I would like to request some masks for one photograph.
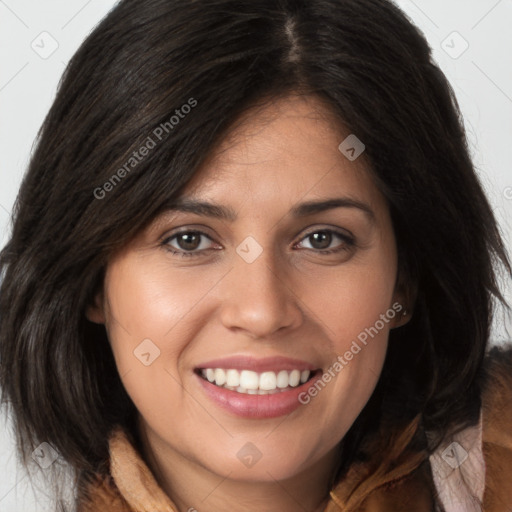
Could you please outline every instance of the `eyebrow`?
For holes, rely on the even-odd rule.
[[[336,208],[351,208],[360,210],[373,222],[375,219],[375,214],[368,204],[352,198],[343,197],[304,202],[294,206],[290,211],[291,215],[297,218],[304,217],[325,211]],[[178,211],[194,213],[198,215],[221,219],[232,222],[236,220],[237,214],[232,208],[209,202],[188,198],[178,198],[169,204],[165,211]]]

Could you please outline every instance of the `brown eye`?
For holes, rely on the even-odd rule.
[[[329,247],[332,240],[332,233],[324,231],[320,232],[317,232],[310,235],[308,237],[310,240],[313,247],[317,249],[325,249]]]
[[[197,233],[185,233],[177,235],[176,239],[181,249],[188,250],[194,250],[200,245],[200,241],[201,235]]]
[[[307,249],[315,250],[322,254],[328,254],[348,250],[355,245],[355,241],[353,238],[346,234],[331,230],[316,230],[306,235],[302,240],[308,240],[311,247],[304,247]],[[337,244],[334,248],[330,245],[337,239],[342,242]],[[302,241],[299,245],[303,243]]]
[[[211,237],[200,231],[182,231],[171,236],[165,239],[162,244],[172,253],[181,256],[198,256],[200,253],[211,249],[208,243],[205,244],[203,240],[206,239],[211,241]]]

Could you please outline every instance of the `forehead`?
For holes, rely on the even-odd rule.
[[[224,138],[197,171],[192,179],[182,191],[182,196],[216,199],[227,203],[239,201],[260,205],[280,203],[284,205],[299,198],[305,199],[336,194],[354,198],[363,198],[377,207],[383,199],[373,180],[370,165],[363,152],[357,159],[350,161],[339,149],[339,145],[351,134],[320,99],[310,96],[292,96],[274,100],[250,109],[237,119]]]

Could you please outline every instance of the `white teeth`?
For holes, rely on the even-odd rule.
[[[276,389],[276,385],[277,379],[275,372],[265,372],[260,375],[259,380],[259,389],[262,390],[271,390]]]
[[[215,381],[216,385],[221,386],[225,384],[226,382],[226,372],[222,369],[215,369]]]
[[[236,370],[231,369],[226,371],[226,384],[235,388],[239,386],[240,384],[240,375],[238,371]]]
[[[259,377],[256,372],[247,370],[243,370],[240,374],[240,386],[245,388],[248,390],[257,390],[259,386]]]
[[[277,387],[280,388],[284,388],[288,387],[289,378],[288,377],[288,372],[284,370],[283,370],[278,373],[277,378]]]
[[[299,385],[301,373],[299,370],[294,370],[290,373],[289,380],[289,385],[293,387],[295,387]]]
[[[201,371],[202,375],[210,382],[215,383],[215,385],[241,393],[252,394],[273,394],[287,389],[296,387],[300,384],[306,383],[312,373],[308,370],[301,371],[297,369],[290,371],[282,370],[278,372],[268,371],[259,373],[249,370],[244,370],[240,371],[234,369],[208,368]]]

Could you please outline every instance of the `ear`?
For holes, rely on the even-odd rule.
[[[408,323],[412,316],[412,310],[406,305],[406,301],[398,299],[393,301],[392,309],[396,312],[396,317],[391,321],[392,327],[390,328],[396,328],[404,326]]]
[[[105,320],[106,322],[104,308],[103,291],[101,290],[97,292],[92,301],[87,307],[85,313],[87,319],[94,323],[105,324]]]
[[[403,273],[399,273],[393,297],[392,308],[397,313],[392,322],[392,328],[396,328],[401,327],[407,324],[413,316],[414,308],[417,296],[417,283],[404,277]]]

